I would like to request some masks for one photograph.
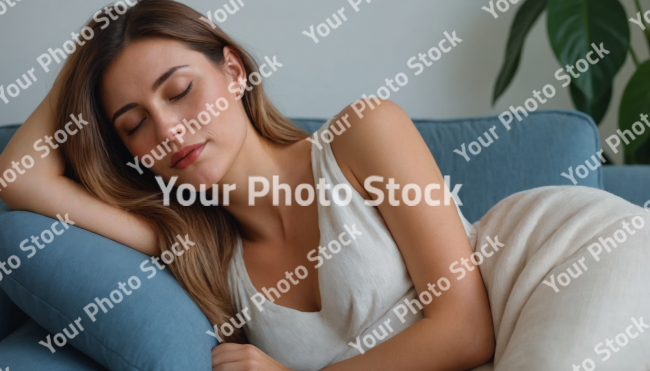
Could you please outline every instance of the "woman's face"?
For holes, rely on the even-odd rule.
[[[193,184],[198,191],[200,184],[212,185],[219,182],[234,162],[242,147],[247,134],[247,117],[240,100],[236,100],[245,77],[245,71],[239,57],[229,47],[223,48],[226,61],[223,71],[201,53],[189,49],[181,42],[164,39],[151,39],[135,42],[129,45],[108,68],[102,80],[100,90],[105,111],[115,130],[132,155],[137,158],[142,169],[154,162],[150,169],[169,183],[171,176],[178,176],[176,186],[182,183]],[[192,120],[198,122],[199,129],[193,124],[183,124]],[[210,121],[203,126],[198,115],[203,111],[200,118],[206,123],[208,116]],[[159,158],[162,152],[165,156],[159,160],[152,154],[152,149]]]

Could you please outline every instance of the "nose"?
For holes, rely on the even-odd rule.
[[[187,131],[186,127],[181,122],[175,118],[175,115],[171,114],[164,115],[164,114],[159,113],[152,115],[152,119],[156,122],[157,139],[159,143],[165,142],[174,143],[175,141],[180,148],[184,142],[183,138]]]
[[[186,133],[187,129],[185,127],[182,123],[178,123],[174,126],[170,127],[167,131],[168,134],[165,139],[167,139],[171,142],[175,140],[180,143],[182,144],[184,142],[183,137]]]

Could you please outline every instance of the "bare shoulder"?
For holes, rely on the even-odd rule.
[[[417,130],[407,113],[397,104],[389,100],[381,100],[379,105],[373,100],[374,109],[371,109],[366,102],[360,100],[349,105],[339,113],[332,122],[332,126],[339,120],[344,118],[350,125],[346,128],[345,135],[340,135],[335,138],[341,145],[356,143],[360,140],[371,145],[372,139],[377,140],[383,137],[387,139],[396,139],[393,135],[411,134]],[[362,104],[365,104],[365,109],[362,109]]]
[[[389,100],[382,100],[379,105],[373,100],[374,109],[370,109],[366,102],[366,108],[361,111],[361,100],[351,104],[341,111],[332,121],[330,125],[330,131],[334,133],[331,147],[340,168],[348,180],[360,194],[369,200],[369,197],[361,185],[368,176],[375,175],[388,176],[396,167],[403,166],[404,162],[417,163],[431,165],[433,158],[424,141],[407,113],[397,104]]]

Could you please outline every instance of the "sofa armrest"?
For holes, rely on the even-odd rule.
[[[622,198],[632,203],[643,207],[650,208],[650,165],[626,165],[624,166],[603,166],[604,188],[605,190]]]
[[[55,354],[48,351],[39,342],[44,340],[50,334],[33,320],[30,319],[26,321],[7,338],[0,342],[0,353],[2,356],[0,367],[6,367],[10,370],[33,370],[66,371],[72,370],[77,371],[106,371],[108,370],[84,355],[80,351],[69,345],[59,348]]]
[[[6,261],[14,254],[21,263],[0,281],[0,286],[16,305],[50,333],[48,339],[70,344],[108,369],[136,371],[208,370],[211,363],[211,349],[217,345],[216,339],[205,332],[213,328],[208,320],[167,269],[161,270],[149,263],[149,257],[135,250],[98,235],[74,226],[52,225],[58,221],[41,215],[22,211],[13,211],[0,216],[0,261]],[[21,242],[33,236],[42,236],[43,247],[28,249],[35,244],[27,242],[25,250],[20,248]],[[51,350],[39,345],[42,352],[59,351],[58,344],[51,342]]]
[[[28,317],[20,308],[16,306],[6,293],[0,288],[0,342],[16,330],[21,325],[26,321]]]

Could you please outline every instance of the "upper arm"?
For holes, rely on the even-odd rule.
[[[45,136],[53,136],[55,124],[54,115],[50,106],[50,98],[52,94],[48,95],[17,131],[0,156],[0,175],[12,167],[12,162],[20,163],[24,157],[29,156],[33,159],[34,166],[26,170],[20,165],[22,173],[15,169],[16,177],[13,182],[6,182],[6,188],[0,183],[0,197],[11,209],[30,211],[53,218],[58,214],[69,214],[69,218],[78,226],[133,248],[149,255],[159,254],[156,237],[153,230],[145,220],[119,208],[110,205],[97,198],[79,184],[64,176],[65,162],[59,149],[51,149],[47,156],[41,157],[45,152],[34,150],[34,143]]]
[[[331,145],[340,166],[353,175],[361,185],[369,176],[380,176],[384,178],[384,182],[374,182],[373,186],[382,189],[385,200],[377,206],[399,248],[417,292],[427,291],[429,283],[436,284],[441,277],[446,277],[451,284],[451,288],[424,308],[426,318],[444,312],[458,319],[474,316],[477,312],[470,312],[467,308],[478,308],[482,315],[491,321],[485,290],[478,268],[471,271],[460,281],[450,274],[449,265],[462,258],[469,258],[472,250],[461,220],[453,202],[445,206],[444,193],[444,179],[429,149],[408,115],[396,103],[386,100],[372,111],[365,111],[362,120],[348,106],[340,115],[348,114],[351,127],[332,141]],[[402,190],[406,184],[415,184],[423,191],[421,200],[416,206],[408,206],[402,200]],[[395,192],[395,199],[401,202],[399,206],[389,204],[386,186],[390,177],[401,187]],[[424,191],[427,184],[440,184],[440,190],[431,190],[431,199],[440,201],[440,206],[430,206],[424,200]],[[414,199],[416,191],[409,191],[409,199]]]

